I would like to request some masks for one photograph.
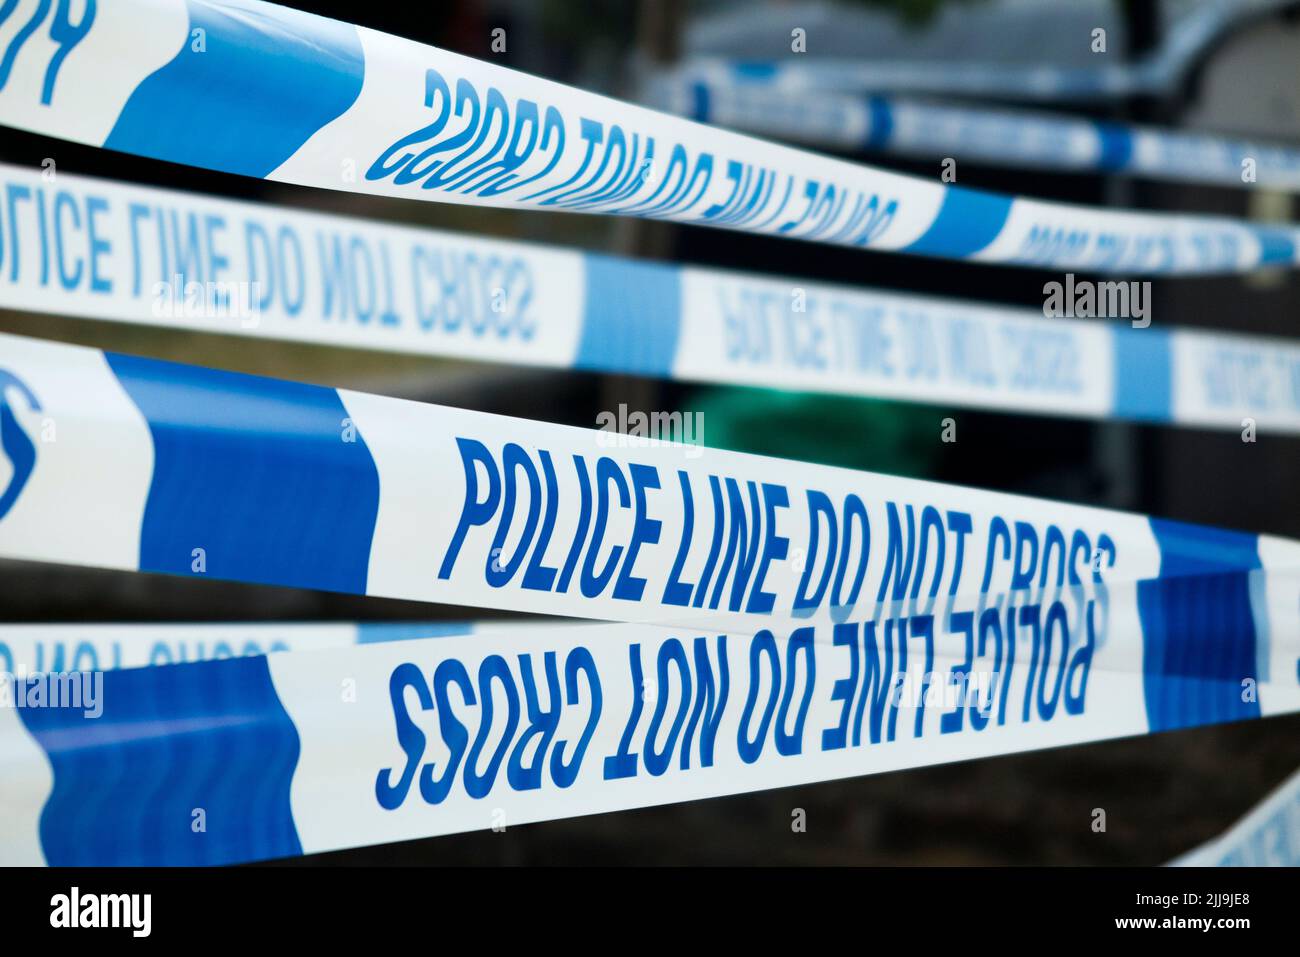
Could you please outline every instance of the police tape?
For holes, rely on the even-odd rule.
[[[1224,834],[1171,862],[1171,866],[1214,866],[1223,867],[1246,866],[1300,866],[1300,771],[1285,781],[1260,804]]]
[[[110,5],[88,5],[74,23],[67,5],[42,5],[6,45],[0,91],[0,124],[138,155],[305,186],[453,203],[650,217],[848,246],[972,261],[1142,273],[1225,273],[1300,262],[1295,225],[1266,226],[1228,219],[1095,209],[979,192],[845,162],[695,123],[394,37],[254,0],[196,3],[179,0],[126,0]]]
[[[1023,102],[1086,103],[1117,100],[1146,93],[1159,85],[1147,66],[1122,64],[1077,68],[1001,63],[791,57],[785,60],[753,60],[704,55],[694,57],[660,75],[669,77],[700,79],[712,85],[743,85],[755,91],[782,94],[867,93],[896,93],[942,96],[946,98],[986,98]]]
[[[1023,413],[1125,419],[1239,431],[1249,418],[1258,431],[1300,433],[1300,346],[1285,340],[1149,327],[1043,319],[1041,312],[834,286],[794,279],[640,262],[560,248],[488,239],[133,186],[59,173],[54,183],[33,170],[0,165],[0,306],[92,318],[427,355],[937,403]],[[1125,283],[1077,283],[1093,304],[1082,309],[1069,275],[1061,288],[1063,313],[1151,317],[1150,301]]]
[[[720,85],[668,76],[650,86],[647,95],[655,107],[726,127],[844,150],[863,150],[1065,172],[1119,173],[1152,179],[1254,189],[1300,191],[1300,149],[1272,144],[1094,120],[1057,114],[950,105],[879,95],[868,96],[823,92],[812,98],[805,93],[773,91],[749,84]]]
[[[1178,80],[1164,63],[1109,64],[1101,67],[1061,67],[1035,64],[968,61],[897,60],[868,58],[792,57],[782,60],[756,60],[705,55],[695,56],[659,75],[681,78],[701,78],[711,84],[742,85],[758,93],[794,94],[875,93],[938,96],[948,99],[989,99],[1019,103],[1096,104],[1112,103],[1136,96],[1160,96],[1172,93]]]
[[[649,436],[560,426],[167,362],[5,335],[0,337],[0,414],[9,476],[0,497],[0,557],[262,583],[571,617],[690,626],[760,627],[774,619],[845,621],[855,609],[887,600],[935,601],[940,594],[967,599],[998,590],[1073,585],[1094,589],[1118,582],[1220,571],[1300,568],[1300,543],[1107,510],[725,451]],[[1241,592],[1233,613],[1247,614],[1251,596]]]
[[[946,601],[926,612],[897,602],[835,624],[776,624],[753,631],[687,631],[639,625],[544,626],[516,631],[503,641],[468,635],[83,674],[30,676],[12,683],[0,719],[0,862],[95,865],[216,864],[282,857],[720,796],[1300,710],[1295,614],[1300,576],[1258,571],[1208,572],[1113,586],[1096,596],[1077,586],[992,595],[983,609],[957,611]],[[1244,618],[1220,615],[1239,595],[1274,596],[1276,603],[1238,606]],[[1140,611],[1148,602],[1164,609],[1154,620]],[[1272,635],[1270,653],[1261,654],[1260,636]]]
[[[506,634],[518,628],[536,628],[539,620],[486,619],[479,621],[234,622],[102,623],[0,623],[0,674],[15,675],[112,670],[374,643],[467,634]]]

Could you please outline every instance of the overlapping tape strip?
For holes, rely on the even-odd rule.
[[[1145,273],[1221,273],[1297,263],[1297,229],[1216,218],[1093,209],[979,192],[836,160],[662,114],[387,35],[253,0],[122,0],[111,5],[89,5],[73,23],[67,5],[43,5],[5,50],[0,124],[138,155],[307,186],[457,203],[652,217],[842,245],[973,261]]]
[[[1042,313],[732,272],[665,265],[204,197],[60,174],[53,183],[34,170],[0,165],[0,307],[418,354],[940,403],[1034,414],[1129,419],[1240,431],[1248,417],[1260,432],[1300,433],[1300,348],[1290,341],[1162,328],[1133,329],[1125,317],[1106,322],[1044,321]],[[1123,294],[1122,312],[1138,305],[1127,283],[1096,287]],[[1062,305],[1076,302],[1062,278]],[[1149,298],[1141,311],[1152,321]]]
[[[885,60],[858,58],[792,57],[782,60],[754,60],[703,56],[693,57],[679,68],[679,74],[707,78],[713,84],[743,84],[757,91],[807,94],[882,92],[989,98],[1019,102],[1084,102],[1120,99],[1161,87],[1150,67],[1111,63],[1100,67],[1066,68],[1035,64]]]
[[[283,585],[582,618],[686,624],[728,622],[757,627],[776,616],[820,621],[845,619],[863,604],[922,595],[971,595],[1005,588],[1127,581],[1191,573],[1206,568],[1286,568],[1300,563],[1300,544],[1268,537],[1217,531],[1125,513],[517,419],[3,335],[4,448],[10,475],[0,497],[0,556]]]
[[[638,625],[542,626],[514,632],[508,643],[458,636],[130,669],[92,675],[33,676],[14,684],[27,701],[0,711],[0,857],[9,862],[64,864],[214,864],[279,857],[668,803],[1300,710],[1295,642],[1261,662],[1257,638],[1296,610],[1300,575],[1209,568],[1201,573],[1091,589],[1079,586],[984,595],[988,603],[958,611],[952,601],[889,603],[835,624],[770,623],[757,631],[668,629]],[[74,696],[91,678],[99,682],[80,710]]]
[[[0,708],[4,859],[58,863],[210,863],[247,860],[625,808],[1300,709],[1295,636],[1300,633],[1300,544],[1064,504],[680,445],[623,448],[614,436],[5,336],[4,447],[11,474],[0,501],[0,555],[656,624],[522,629],[505,645],[475,635],[16,680],[17,708]],[[891,681],[961,683],[957,673],[983,679],[980,708],[882,696]],[[80,680],[100,681],[94,714],[49,701]]]
[[[650,87],[652,104],[701,122],[844,150],[881,151],[911,156],[1067,172],[1119,173],[1153,179],[1251,189],[1300,190],[1300,149],[1280,145],[1086,119],[1065,115],[945,104],[880,95],[793,92],[742,83],[722,84],[670,75]]]
[[[0,709],[0,855],[7,863],[217,863],[252,860],[683,800],[1000,753],[1300,710],[1300,543],[1060,503],[567,428],[4,336],[0,338],[0,557],[217,578],[621,622],[524,628],[506,645],[471,635],[358,644],[340,632],[314,652],[226,657],[209,648],[189,663],[25,675],[4,682],[17,701]],[[655,216],[834,243],[958,258],[1144,272],[1217,272],[1297,262],[1296,231],[1220,220],[1087,210],[981,194],[858,167],[674,119],[358,28],[255,2],[132,0],[108,6],[39,5],[5,47],[0,122],[126,152],[304,185],[468,203]],[[728,281],[753,289],[758,280],[661,270],[655,290],[676,291],[678,329],[621,352],[630,305],[599,316],[569,307],[565,336],[539,335],[516,297],[513,310],[448,311],[470,269],[408,235],[412,311],[394,309],[388,246],[315,237],[338,265],[320,272],[321,318],[335,301],[353,344],[373,344],[368,329],[472,325],[540,347],[527,361],[680,375],[678,342],[693,341],[692,304]],[[201,220],[117,194],[124,219],[94,186],[6,189],[8,234],[29,202],[39,248],[10,243],[8,293],[46,310],[56,280],[71,312],[139,320],[146,230],[159,229],[157,274],[223,279],[225,219],[211,207]],[[309,295],[288,269],[303,235],[242,215],[245,270],[270,284],[288,326]],[[540,286],[569,283],[597,302],[637,270],[625,264],[531,248]],[[505,244],[477,244],[503,285],[527,284]],[[1172,368],[1169,339],[1155,336],[1131,353],[1134,367]],[[94,709],[51,700],[93,681]],[[935,704],[929,686],[977,687],[976,694]],[[795,327],[791,361],[806,359],[811,326]],[[501,348],[482,333],[468,351],[493,359]],[[135,665],[149,636],[107,665]],[[1173,407],[1173,386],[1143,409]]]

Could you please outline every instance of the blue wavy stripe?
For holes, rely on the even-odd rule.
[[[41,816],[40,837],[48,864],[81,866],[213,865],[302,854],[290,807],[290,786],[300,750],[297,732],[274,691],[265,656],[103,673],[102,715],[92,719],[76,708],[20,708],[21,720],[49,757],[54,776],[53,789]]]
[[[1151,732],[1260,717],[1258,698],[1242,682],[1258,680],[1257,651],[1258,634],[1250,598],[1250,571],[1261,567],[1255,535],[1152,518],[1150,523],[1161,552],[1160,580],[1139,582],[1138,603],[1143,633],[1145,702]]]
[[[350,108],[361,91],[365,61],[355,26],[270,4],[240,0],[187,0],[191,29],[175,58],[141,83],[131,95],[104,145],[110,149],[233,173],[264,178],[284,162],[316,132]],[[221,88],[227,95],[213,97],[212,90]]]
[[[925,233],[910,245],[902,248],[903,252],[949,258],[965,258],[982,250],[996,239],[1006,223],[1011,208],[1012,198],[968,189],[956,186],[947,186],[939,212]]]
[[[141,529],[139,569],[362,594],[366,591],[370,551],[379,503],[379,472],[362,435],[355,429],[335,389],[109,353],[105,353],[110,366],[147,421],[154,444],[154,471]]]

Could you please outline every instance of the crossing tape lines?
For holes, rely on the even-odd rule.
[[[8,864],[217,864],[279,857],[671,803],[1300,710],[1294,641],[1286,651],[1291,671],[1260,674],[1250,628],[1223,630],[1208,609],[1186,606],[1189,597],[1234,587],[1284,595],[1294,613],[1300,575],[1257,572],[1198,574],[1111,586],[1102,597],[1071,588],[990,595],[982,612],[954,610],[952,603],[891,603],[838,623],[771,622],[756,630],[691,630],[637,625],[539,626],[515,630],[506,642],[465,635],[111,671],[100,675],[102,708],[95,717],[42,701],[0,709],[0,810],[0,855]],[[1187,609],[1190,626],[1158,638],[1141,608]],[[45,679],[35,675],[19,687],[31,696]]]
[[[650,93],[654,104],[701,122],[842,150],[880,151],[913,157],[954,160],[1062,172],[1115,173],[1174,182],[1294,192],[1300,190],[1300,149],[1274,144],[1085,119],[1066,115],[936,103],[902,97],[819,92],[814,96],[741,83],[726,86],[671,77],[662,77]]]
[[[10,465],[0,518],[0,556],[281,585],[581,618],[687,624],[727,621],[758,626],[773,616],[839,621],[865,603],[926,594],[970,595],[1000,588],[1129,581],[1205,570],[1286,567],[1295,562],[1300,545],[1275,538],[1211,530],[1132,514],[466,411],[3,335],[6,458]]]
[[[641,262],[556,247],[495,240],[134,186],[61,173],[53,184],[36,171],[0,165],[0,306],[89,318],[424,355],[913,401],[1023,413],[1156,422],[1238,431],[1249,418],[1261,434],[1300,432],[1300,348],[1285,340],[1167,328],[1144,306],[1146,328],[1132,328],[1127,284],[1098,284],[1123,293],[1119,316],[1103,323],[1044,319],[1042,312],[719,270]]]
[[[232,654],[162,641],[195,661],[163,664],[157,636],[142,632],[96,669],[7,675],[13,706],[0,708],[0,856],[10,863],[230,863],[628,808],[1300,710],[1300,543],[1119,512],[429,406],[359,393],[0,335],[1,557],[364,594],[613,622],[524,627],[499,642],[489,633],[368,642],[360,631],[325,632],[311,653]],[[878,250],[1065,269],[1204,274],[1297,264],[1296,227],[1072,207],[945,186],[805,153],[602,98],[367,30],[262,3],[125,2],[86,6],[76,24],[61,4],[6,41],[0,123],[123,152],[299,185],[456,203],[653,217]],[[74,179],[42,185],[9,170],[6,305],[173,326],[184,303],[146,284],[204,285],[197,324],[219,331],[712,381],[745,381],[757,366],[766,384],[1024,408],[1032,392],[993,349],[992,381],[969,382],[967,359],[918,383],[875,370],[819,367],[818,336],[855,334],[873,358],[896,336],[915,359],[942,354],[925,336],[1024,342],[1040,329],[1065,330],[1064,351],[1108,370],[1038,403],[1051,411],[1210,423],[1280,400],[1280,428],[1295,428],[1284,353],[1267,389],[1240,407],[1231,392],[1210,414],[1183,395],[1185,375],[1205,381],[1203,362],[1264,364],[1270,343],[1047,323],[969,306],[813,287],[780,355],[761,346],[789,283],[361,224],[279,213]],[[258,297],[245,316],[209,314],[230,280]],[[67,707],[62,694],[98,680],[93,708]],[[936,680],[976,693],[935,704],[925,691]],[[26,635],[18,658],[46,653],[48,637]],[[663,293],[667,321],[643,307]],[[1212,354],[1187,360],[1179,342]]]
[[[0,124],[117,151],[304,186],[452,203],[650,217],[853,247],[979,262],[1152,274],[1230,273],[1297,264],[1297,229],[1216,218],[1095,209],[975,191],[853,164],[680,119],[359,27],[255,1],[233,7],[171,0],[127,0],[90,9],[61,32],[57,48],[20,30],[4,53],[13,66],[0,89]]]

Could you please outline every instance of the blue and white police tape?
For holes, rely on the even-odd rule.
[[[1258,806],[1228,831],[1204,845],[1170,862],[1172,866],[1281,866],[1300,867],[1300,771],[1284,782]]]
[[[1260,432],[1300,433],[1300,347],[1290,341],[1128,325],[1043,319],[1041,313],[731,272],[639,262],[559,248],[486,239],[87,179],[63,173],[51,184],[35,171],[0,165],[0,307],[270,338],[509,363],[876,397],[1036,414],[1141,420],[1238,431],[1248,417]],[[1138,310],[1141,287],[1103,282],[1095,290],[1115,293],[1116,304],[1095,303],[1094,313],[1152,317],[1149,298]],[[1061,284],[1065,303],[1077,303],[1066,282]]]
[[[1162,97],[1176,95],[1213,46],[1243,26],[1294,5],[1294,0],[1217,0],[1183,11],[1161,30],[1160,46],[1135,62],[1116,62],[1110,57],[1095,57],[1105,65],[1061,67],[1045,63],[899,59],[865,56],[851,59],[802,54],[779,60],[762,61],[694,55],[678,68],[680,75],[701,76],[727,84],[738,82],[791,91],[894,92],[934,94],[960,98],[985,97],[1018,102],[1054,102],[1093,103],[1137,96]]]
[[[455,635],[490,633],[495,636],[520,628],[536,628],[538,620],[487,619],[476,621],[247,622],[91,623],[0,623],[0,673],[21,674],[111,670],[373,643]]]
[[[1081,103],[1104,100],[1117,100],[1144,92],[1153,86],[1150,67],[1114,64],[1097,67],[1056,67],[1043,65],[968,62],[814,58],[799,56],[783,60],[760,61],[697,56],[659,75],[702,81],[710,85],[743,85],[757,92],[803,95],[811,100],[825,93],[897,93],[942,96],[946,98],[988,98],[1021,102]]]
[[[9,475],[0,496],[0,557],[254,582],[581,618],[712,627],[722,621],[756,629],[774,618],[843,621],[866,604],[922,596],[974,597],[1001,589],[1077,585],[1092,590],[1117,582],[1227,570],[1300,568],[1300,543],[1089,507],[711,449],[650,436],[566,427],[0,335],[3,447]],[[1253,597],[1242,590],[1223,614],[1247,617]]]
[[[1300,149],[1201,134],[1091,120],[1067,115],[948,105],[877,95],[867,96],[826,92],[811,97],[806,93],[773,91],[746,84],[721,85],[665,78],[647,91],[653,105],[701,122],[843,150],[883,151],[912,157],[935,158],[1066,172],[1120,173],[1152,179],[1254,189],[1300,191]]]
[[[1300,710],[1295,614],[1300,602],[1300,576],[1255,571],[1212,572],[1115,586],[1091,598],[1078,586],[995,595],[984,609],[955,611],[949,601],[924,611],[900,602],[833,625],[773,623],[757,631],[673,630],[640,625],[544,626],[515,632],[505,641],[470,635],[86,674],[31,676],[11,683],[0,724],[0,862],[62,865],[215,864],[280,857],[699,799]],[[1241,619],[1220,615],[1226,595],[1276,595],[1275,607],[1240,605]],[[1287,635],[1262,659],[1257,638]]]
[[[75,23],[66,4],[40,6],[5,48],[0,123],[123,152],[306,186],[455,203],[651,217],[855,247],[972,261],[1144,273],[1221,274],[1300,262],[1295,225],[1264,226],[1230,219],[1097,209],[980,192],[837,160],[677,118],[355,26],[252,0],[121,0],[111,5],[87,5]]]

